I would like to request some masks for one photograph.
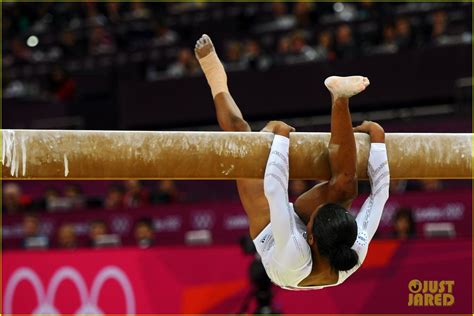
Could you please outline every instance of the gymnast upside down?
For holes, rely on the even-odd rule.
[[[329,286],[339,285],[358,269],[366,257],[368,246],[376,231],[389,193],[389,170],[385,145],[385,134],[381,126],[373,122],[366,122],[353,129],[348,103],[349,98],[363,91],[369,84],[368,78],[358,76],[350,77],[329,77],[324,82],[332,97],[331,134],[328,150],[332,179],[315,186],[297,198],[294,204],[290,203],[288,197],[289,163],[289,135],[295,129],[282,122],[270,121],[262,131],[275,133],[263,180],[247,179],[236,180],[240,198],[249,220],[250,233],[266,271],[272,282],[284,288],[296,290],[305,289],[319,289]],[[209,36],[204,35],[196,42],[195,53],[210,86],[220,127],[225,131],[251,132],[250,128],[228,90],[226,73],[219,59]],[[347,211],[357,194],[356,159],[356,148],[354,131],[369,133],[371,142],[368,166],[368,173],[371,185],[371,194],[365,202],[356,218]]]

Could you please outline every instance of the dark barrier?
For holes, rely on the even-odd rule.
[[[455,82],[458,78],[471,77],[471,45],[465,45],[446,47],[429,48],[405,52],[394,55],[379,55],[353,60],[347,60],[328,63],[308,63],[271,69],[265,72],[245,71],[229,73],[229,85],[232,93],[243,112],[249,119],[268,118],[276,118],[288,115],[301,115],[328,112],[330,96],[323,84],[324,79],[330,75],[346,75],[363,74],[370,78],[371,84],[367,91],[357,97],[351,102],[353,110],[362,109],[377,109],[387,106],[420,104],[432,101],[441,102],[455,98]],[[123,80],[119,83],[120,127],[129,129],[140,128],[152,128],[201,123],[215,122],[215,117],[211,94],[203,77],[150,82],[142,82]]]

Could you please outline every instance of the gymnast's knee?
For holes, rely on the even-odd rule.
[[[352,200],[356,198],[358,194],[358,183],[356,174],[351,176],[339,176],[329,182],[329,187],[335,194],[341,200]]]

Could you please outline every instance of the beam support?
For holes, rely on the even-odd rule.
[[[53,130],[2,130],[2,179],[223,179],[262,178],[273,136],[269,133],[211,132],[158,132],[136,131],[75,131]],[[430,178],[449,179],[468,179],[472,177],[471,169],[472,153],[472,134],[399,134],[386,134],[386,140],[392,179],[417,179]],[[330,133],[292,133],[290,145],[290,179],[314,179],[325,180],[330,178],[327,147]],[[357,152],[358,161],[357,170],[359,179],[367,179],[367,163],[369,148],[369,137],[365,134],[356,134]]]

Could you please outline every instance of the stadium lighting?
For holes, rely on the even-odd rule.
[[[334,11],[340,13],[338,12],[342,12],[344,9],[344,5],[345,4],[341,3],[338,2],[334,4],[333,7]]]
[[[38,37],[33,35],[31,36],[29,36],[26,43],[27,43],[27,46],[32,47],[36,47],[38,45],[39,41]]]

